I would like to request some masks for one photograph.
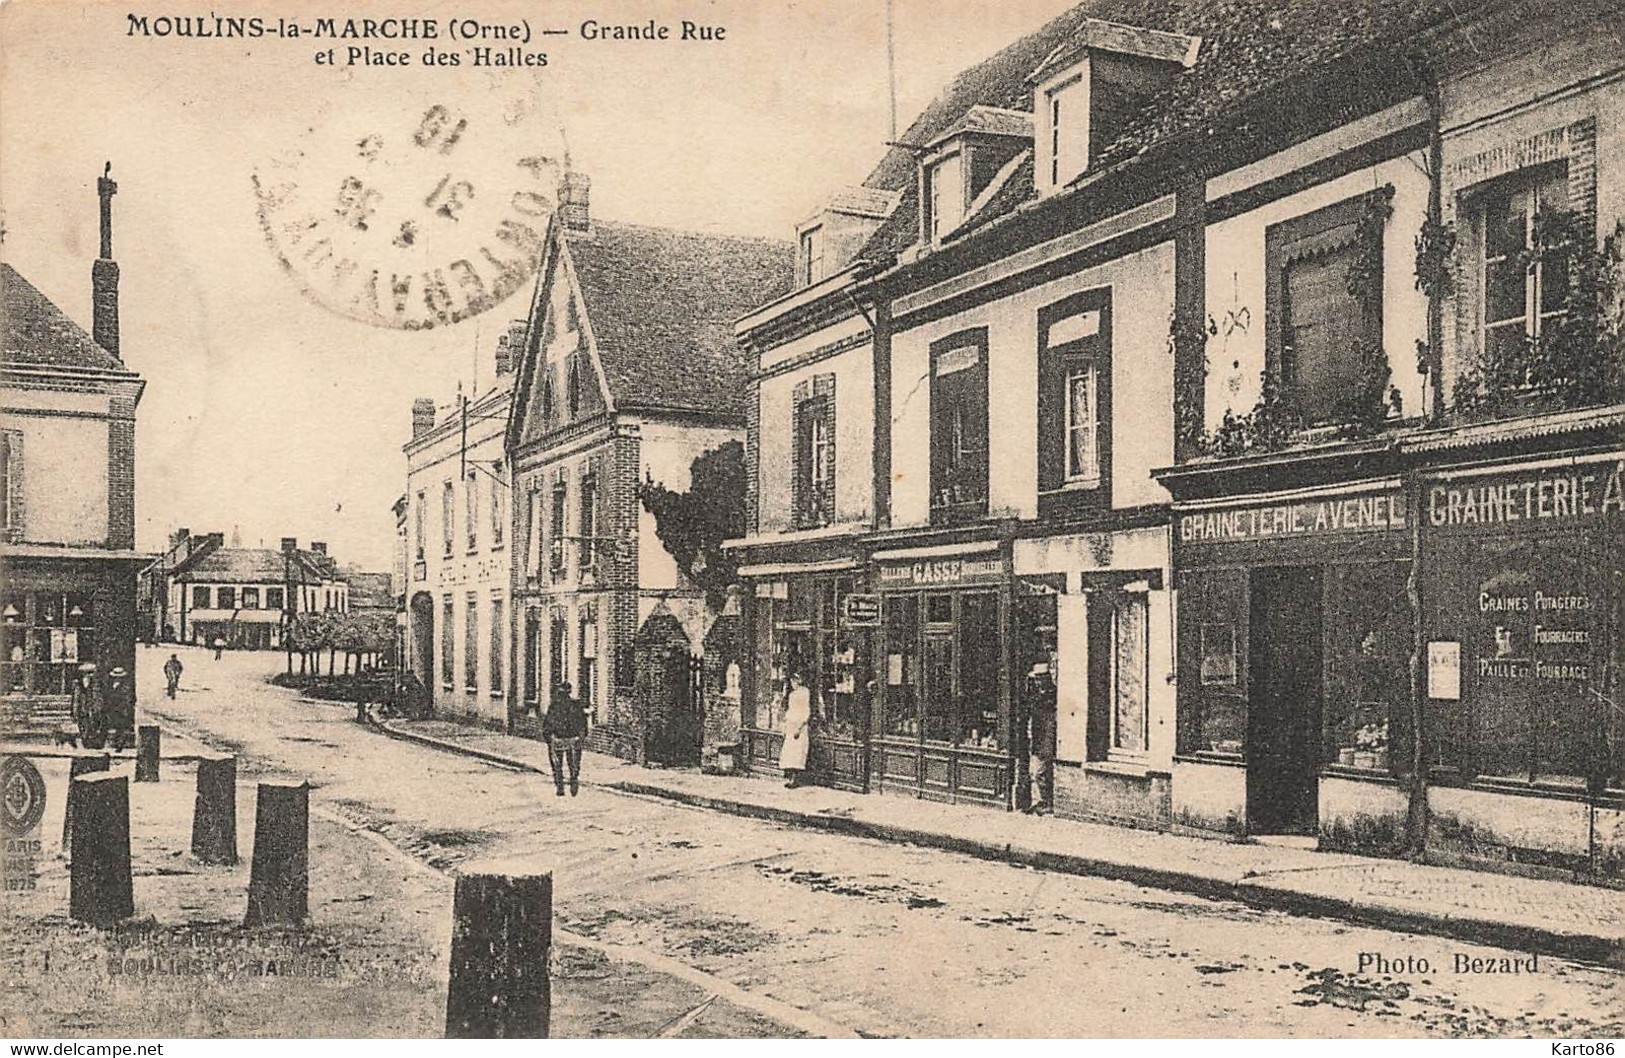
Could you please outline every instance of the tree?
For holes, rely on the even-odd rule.
[[[678,493],[647,477],[638,494],[645,509],[655,516],[657,536],[684,575],[705,592],[708,602],[717,610],[724,604],[727,589],[737,581],[737,560],[721,546],[724,540],[743,536],[746,530],[744,453],[742,443],[733,440],[699,455],[690,466],[690,489]]]

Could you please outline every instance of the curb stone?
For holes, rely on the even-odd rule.
[[[1254,874],[1236,881],[1199,873],[978,840],[940,832],[715,797],[627,780],[593,783],[581,783],[635,796],[656,798],[692,807],[806,829],[943,850],[990,861],[1015,864],[1056,873],[1103,878],[1211,899],[1236,901],[1258,909],[1342,921],[1355,925],[1444,937],[1480,945],[1535,953],[1569,960],[1625,968],[1625,942],[1612,938],[1444,913],[1434,914],[1297,891],[1260,882]],[[385,735],[513,769],[547,775],[550,771],[519,759],[396,728],[369,715],[372,725]]]

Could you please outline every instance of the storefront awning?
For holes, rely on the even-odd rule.
[[[745,578],[759,578],[842,571],[854,569],[859,565],[855,558],[846,557],[825,560],[798,562],[764,563],[739,567],[738,574]]]

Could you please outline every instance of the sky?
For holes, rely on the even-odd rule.
[[[591,209],[597,217],[685,229],[784,238],[836,188],[862,181],[889,139],[884,6],[881,0],[549,3],[421,3],[142,5],[14,0],[0,8],[0,202],[5,232],[0,255],[89,331],[91,264],[98,250],[96,179],[111,160],[124,361],[147,381],[137,423],[137,547],[158,552],[174,527],[239,535],[244,546],[322,539],[340,561],[387,571],[395,532],[391,505],[403,490],[412,398],[427,396],[449,406],[459,389],[489,385],[497,336],[526,311],[533,281],[471,318],[425,330],[403,330],[351,309],[351,296],[278,259],[301,260],[284,223],[297,213],[262,213],[254,186],[297,185],[293,201],[351,173],[336,156],[369,138],[399,153],[432,107],[472,116],[458,174],[485,191],[455,225],[433,219],[451,192],[412,155],[398,154],[391,206],[426,188],[423,238],[391,249],[381,241],[400,217],[392,214],[349,248],[369,267],[404,260],[440,264],[474,253],[478,230],[495,231],[500,203],[517,190],[516,159],[562,156],[591,178]],[[1068,0],[895,0],[894,24],[900,130],[959,71],[1072,5]],[[264,17],[313,24],[320,17],[437,19],[441,41],[180,38],[130,34],[128,16]],[[417,59],[430,44],[461,52],[471,44],[443,38],[463,18],[491,26],[531,23],[532,42],[485,41],[548,54],[547,66],[488,69],[425,67]],[[721,42],[585,40],[579,27],[588,18],[605,25],[667,24],[677,38],[683,19],[727,28]],[[347,46],[370,44],[379,52],[406,51],[407,67],[345,66]],[[333,46],[337,67],[315,61]]]

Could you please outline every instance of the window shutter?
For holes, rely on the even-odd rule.
[[[792,416],[791,425],[793,449],[791,491],[791,504],[792,524],[802,528],[807,523],[808,491],[811,475],[811,426],[807,416],[808,401],[811,395],[811,385],[808,380],[795,385],[792,395]]]
[[[5,456],[7,519],[4,527],[5,539],[13,541],[21,539],[26,525],[24,483],[24,437],[21,431],[6,431],[4,437],[6,449]]]
[[[1046,353],[1040,357],[1038,387],[1038,488],[1042,491],[1056,490],[1062,485],[1065,474],[1064,462],[1066,437],[1065,394],[1066,376],[1063,357],[1054,354]]]

